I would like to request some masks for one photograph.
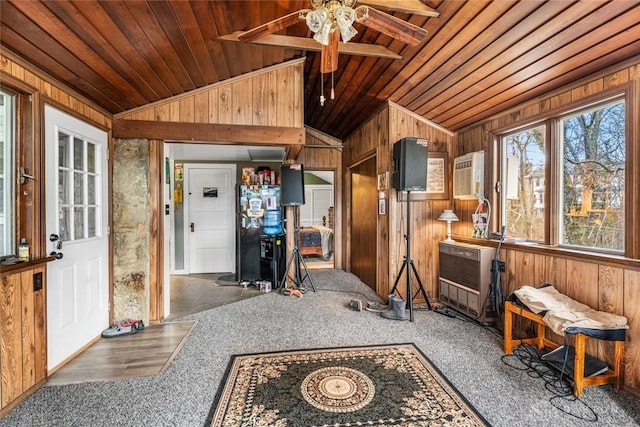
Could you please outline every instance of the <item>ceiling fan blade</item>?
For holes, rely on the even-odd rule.
[[[383,10],[404,12],[405,13],[414,14],[431,17],[438,17],[439,13],[430,7],[425,5],[419,0],[360,0],[357,4],[372,6]]]
[[[338,63],[339,45],[340,35],[339,31],[333,31],[329,36],[329,44],[326,46],[322,44],[321,57],[321,64],[320,69],[321,73],[329,73],[337,70]]]
[[[416,46],[423,41],[427,34],[427,30],[400,19],[393,16],[370,7],[367,7],[368,11],[366,18],[357,21],[368,27],[385,34],[410,45]]]
[[[250,42],[266,35],[271,34],[300,22],[301,20],[299,16],[300,12],[296,11],[274,20],[266,23],[247,31],[243,32],[238,35],[238,40],[245,42]]]

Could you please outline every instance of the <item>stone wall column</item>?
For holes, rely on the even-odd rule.
[[[150,221],[149,190],[150,186],[149,141],[145,139],[114,139],[112,196],[114,256],[113,262],[114,274],[113,307],[114,321],[120,321],[129,318],[143,319],[146,324],[149,320],[149,243]]]

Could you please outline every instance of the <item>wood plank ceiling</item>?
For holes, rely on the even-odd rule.
[[[413,47],[355,23],[359,33],[352,42],[379,44],[403,56],[402,60],[340,55],[337,72],[320,77],[320,54],[275,47],[218,40],[219,36],[249,29],[297,10],[310,7],[308,0],[271,1],[229,0],[201,1],[139,0],[78,1],[61,0],[0,0],[0,45],[4,52],[20,56],[76,90],[113,114],[305,55],[305,124],[340,139],[349,135],[387,99],[454,131],[536,96],[640,54],[640,1],[470,1],[424,0],[441,15],[435,18],[396,12],[392,15],[428,30],[427,40]],[[302,21],[279,34],[310,37],[306,25]],[[332,79],[335,84],[335,98],[320,106],[321,83],[324,79],[324,93],[328,98]]]

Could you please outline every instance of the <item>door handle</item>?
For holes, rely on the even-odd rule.
[[[192,221],[190,224],[190,228],[191,232],[194,232],[195,228],[195,225]]]

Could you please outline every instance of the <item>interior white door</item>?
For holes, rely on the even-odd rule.
[[[305,185],[305,204],[300,207],[300,226],[305,227],[323,224],[322,217],[327,217],[329,207],[333,205],[333,187],[330,185]]]
[[[205,273],[228,272],[235,273],[235,220],[235,194],[236,166],[231,164],[219,165],[195,165],[185,165],[185,175],[186,179],[188,219],[186,226],[185,235],[189,241],[189,273]]]
[[[45,111],[46,213],[46,230],[52,250],[63,257],[47,264],[47,315],[48,369],[52,370],[98,336],[109,324],[109,289],[108,284],[109,270],[109,254],[107,226],[108,211],[107,146],[107,133],[56,109],[46,105]]]

